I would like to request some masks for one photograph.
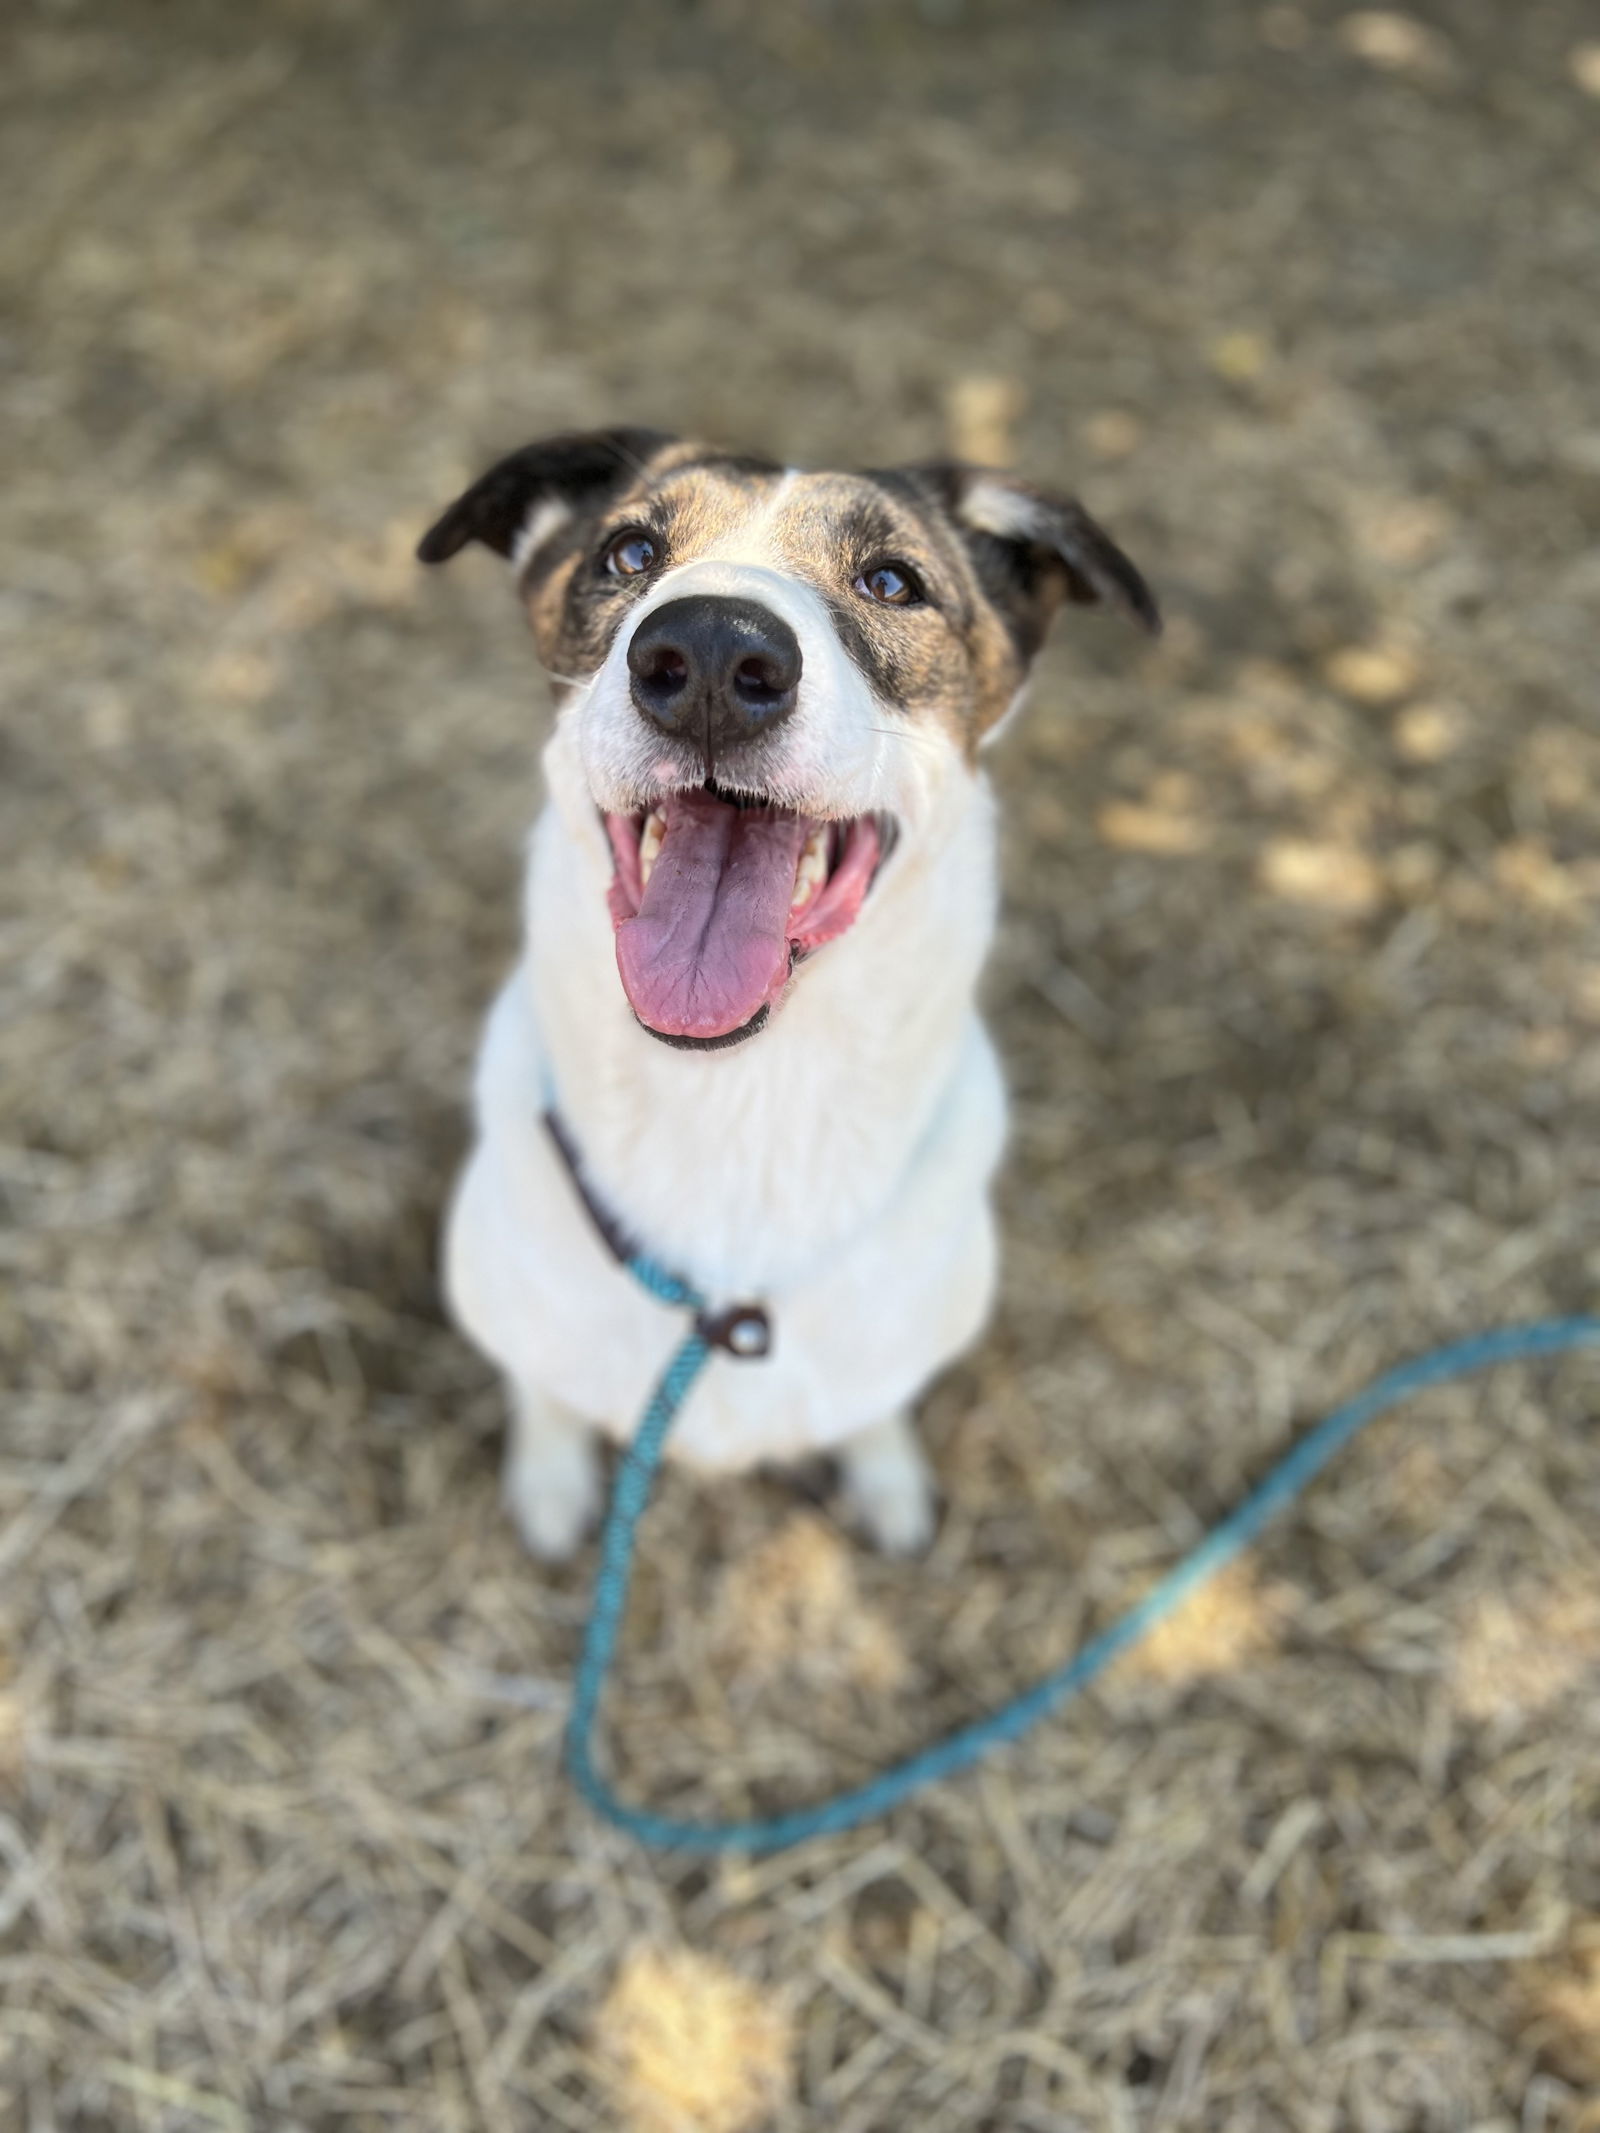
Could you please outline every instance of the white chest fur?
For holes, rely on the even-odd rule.
[[[941,798],[942,817],[889,860],[855,927],[806,965],[767,1030],[727,1052],[676,1051],[637,1027],[618,982],[605,895],[610,853],[560,728],[545,758],[551,796],[534,834],[529,864],[526,952],[490,1018],[478,1075],[478,1141],[453,1208],[446,1265],[452,1304],[464,1328],[517,1382],[542,1389],[616,1435],[630,1432],[683,1320],[644,1294],[606,1255],[540,1123],[546,1099],[556,1100],[596,1195],[640,1245],[716,1299],[761,1297],[774,1313],[775,1353],[757,1364],[717,1357],[674,1433],[673,1451],[702,1465],[737,1466],[834,1443],[900,1407],[980,1329],[989,1305],[995,1256],[987,1190],[1004,1131],[1001,1082],[972,1001],[996,906],[993,809],[985,781],[962,777]]]

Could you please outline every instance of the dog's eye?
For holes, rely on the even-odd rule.
[[[658,559],[658,545],[653,537],[637,529],[626,529],[613,537],[603,552],[602,561],[604,569],[613,577],[628,578],[637,576],[652,569]]]
[[[866,597],[882,604],[909,606],[923,603],[925,596],[921,583],[908,564],[897,561],[884,561],[873,566],[856,578],[854,589]]]

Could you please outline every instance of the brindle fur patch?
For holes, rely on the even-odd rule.
[[[1023,680],[1026,664],[974,569],[965,534],[934,492],[910,472],[805,476],[785,497],[774,539],[787,561],[823,593],[845,644],[887,708],[905,715],[939,718],[969,753],[1004,712]],[[924,588],[925,602],[902,607],[875,602],[855,589],[857,579],[886,560],[910,565]]]
[[[522,592],[543,663],[558,686],[586,678],[599,667],[632,606],[645,595],[660,569],[689,562],[732,540],[770,498],[783,472],[769,461],[713,452],[696,445],[672,442],[633,479],[622,483],[600,506],[577,512],[553,531],[529,559],[522,576]],[[656,570],[631,580],[613,578],[603,569],[602,554],[617,533],[635,525],[655,538],[660,556]]]

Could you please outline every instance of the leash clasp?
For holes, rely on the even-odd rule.
[[[765,1359],[772,1349],[772,1329],[769,1315],[762,1305],[741,1301],[718,1311],[703,1310],[695,1317],[696,1332],[708,1345],[722,1349],[737,1360]]]

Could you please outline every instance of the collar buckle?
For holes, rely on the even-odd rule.
[[[716,1312],[702,1311],[696,1318],[696,1331],[708,1345],[722,1349],[737,1360],[758,1360],[770,1355],[772,1347],[772,1328],[769,1314],[762,1305],[741,1301]]]

